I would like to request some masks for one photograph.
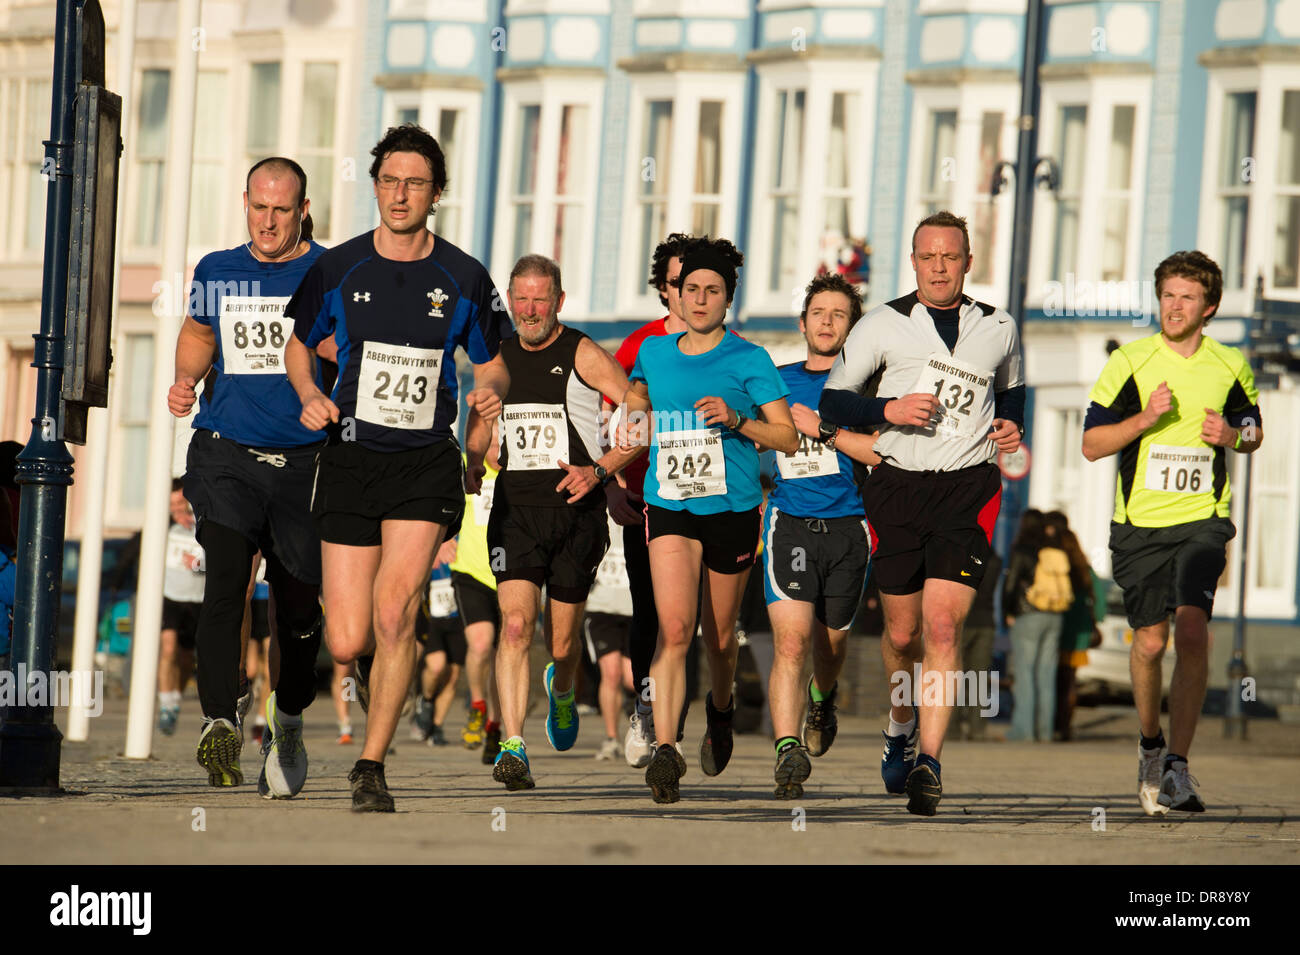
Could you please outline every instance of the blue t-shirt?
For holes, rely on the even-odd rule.
[[[766,350],[735,335],[725,334],[719,344],[703,355],[684,355],[677,346],[684,334],[647,338],[642,344],[629,380],[647,383],[653,424],[644,500],[662,508],[705,514],[755,509],[762,502],[758,453],[752,441],[723,426],[708,427],[696,418],[695,402],[707,396],[719,397],[731,408],[751,419],[757,417],[758,408],[789,393]],[[723,467],[717,467],[720,449]]]
[[[781,511],[800,518],[831,518],[864,515],[864,509],[854,477],[853,460],[842,452],[828,450],[816,439],[800,434],[800,448],[793,456],[771,451],[775,467],[775,488],[768,500]],[[803,362],[782,365],[778,370],[789,391],[791,405],[798,403],[816,410],[830,371],[809,372]]]
[[[0,549],[0,655],[8,653],[10,648],[13,609],[16,597],[16,567],[10,555]],[[0,501],[0,504],[7,506],[7,502]]]
[[[454,351],[459,345],[474,364],[484,364],[496,356],[501,339],[514,335],[511,321],[484,265],[443,238],[437,236],[432,253],[422,260],[396,261],[380,257],[369,231],[325,252],[309,272],[285,310],[294,323],[294,334],[310,348],[332,335],[337,343],[339,374],[330,397],[338,407],[345,438],[350,425],[353,439],[373,451],[392,452],[426,447],[452,436],[458,412],[458,386]]]
[[[202,393],[194,427],[210,430],[244,445],[265,448],[300,447],[323,441],[324,433],[307,429],[300,423],[301,403],[286,374],[282,355],[292,324],[284,315],[285,306],[314,262],[326,251],[322,245],[311,243],[308,253],[283,263],[262,262],[253,256],[246,245],[205,255],[195,269],[189,312],[194,321],[212,328],[216,338],[217,354],[214,367],[216,374]]]

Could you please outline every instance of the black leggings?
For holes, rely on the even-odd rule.
[[[258,547],[237,531],[206,520],[200,527],[197,538],[204,549],[206,572],[204,596],[197,632],[198,686],[204,717],[234,721],[241,674],[240,636],[253,557]],[[267,580],[274,598],[277,639],[280,652],[279,678],[275,688],[278,709],[289,715],[299,715],[315,698],[315,662],[320,646],[322,631],[318,586],[302,582],[289,573],[273,553],[266,552]]]

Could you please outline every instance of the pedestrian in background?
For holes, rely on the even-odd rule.
[[[1054,736],[1062,741],[1072,739],[1072,720],[1077,698],[1076,670],[1087,661],[1087,649],[1100,644],[1101,637],[1097,626],[1106,615],[1106,596],[1108,584],[1095,573],[1083,552],[1077,537],[1069,527],[1066,517],[1058,511],[1047,514],[1047,522],[1057,524],[1062,547],[1069,559],[1071,580],[1075,598],[1063,621],[1056,685],[1057,704]]]

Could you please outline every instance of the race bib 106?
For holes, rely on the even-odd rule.
[[[1145,489],[1190,494],[1211,492],[1213,488],[1213,449],[1209,447],[1191,448],[1153,444],[1149,447],[1145,475]]]
[[[283,355],[288,335],[292,333],[292,323],[282,315],[290,297],[228,296],[222,298],[221,311],[219,319],[223,373],[228,375],[269,374],[285,374]]]
[[[368,341],[363,343],[356,403],[356,418],[375,424],[401,429],[422,430],[431,428],[434,422],[437,390],[443,353],[442,349],[392,345]]]
[[[658,437],[658,446],[656,456],[656,474],[660,497],[666,500],[680,500],[725,494],[727,490],[722,432],[713,428],[693,430],[661,432]]]
[[[559,468],[558,460],[570,461],[567,415],[562,404],[519,403],[504,406],[501,415],[501,425],[508,454],[507,471],[527,471]]]
[[[786,480],[794,480],[840,474],[838,453],[825,447],[820,440],[801,434],[799,449],[793,454],[779,453],[776,458],[780,476]]]
[[[993,380],[993,374],[951,356],[935,354],[929,357],[912,392],[933,394],[940,401],[940,417],[935,427],[936,435],[947,440],[969,440],[986,431],[991,419],[985,420],[985,406]]]

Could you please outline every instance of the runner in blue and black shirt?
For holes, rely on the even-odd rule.
[[[312,511],[322,542],[323,592],[330,650],[338,662],[357,661],[361,703],[369,714],[364,749],[350,776],[354,811],[394,811],[382,767],[400,717],[414,665],[415,610],[441,540],[457,533],[467,490],[477,492],[491,428],[507,386],[503,376],[486,367],[513,329],[485,266],[426,227],[448,180],[439,144],[421,127],[408,125],[390,129],[372,152],[371,173],[381,225],[322,255],[285,310],[295,325],[287,350],[288,373],[302,403],[301,422],[310,429],[329,429],[331,439],[320,455]],[[476,388],[465,396],[470,409],[465,466],[454,433],[458,395],[455,349],[464,350],[475,368]],[[328,341],[337,349],[339,375],[327,397],[313,375],[313,353]]]

